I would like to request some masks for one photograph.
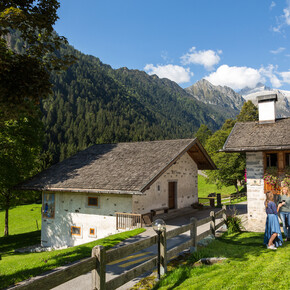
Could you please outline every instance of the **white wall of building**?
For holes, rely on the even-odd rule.
[[[116,232],[116,221],[115,212],[132,212],[132,196],[126,195],[115,195],[111,194],[103,195],[79,194],[67,193],[55,193],[55,213],[54,218],[42,218],[42,228],[41,237],[42,245],[48,247],[54,247],[73,246],[89,242],[107,236]],[[97,196],[99,199],[99,207],[88,206],[88,196],[92,197]],[[71,226],[81,227],[81,236],[71,235]],[[90,229],[95,228],[95,235],[90,235]]]
[[[189,155],[186,153],[174,164],[156,181],[151,186],[143,195],[131,195],[101,194],[97,195],[66,193],[55,193],[55,213],[54,218],[42,218],[42,230],[41,237],[42,245],[48,247],[56,247],[73,246],[89,242],[116,233],[116,212],[137,213],[148,213],[151,209],[168,206],[168,182],[177,181],[176,208],[181,208],[188,207],[193,203],[198,202],[198,188],[197,183],[198,169],[196,164]],[[98,196],[99,200],[99,207],[88,206],[88,197]],[[81,227],[81,232],[80,236],[71,235],[71,226]],[[95,228],[95,236],[90,235],[90,228]]]
[[[193,203],[198,202],[198,188],[197,183],[198,169],[196,164],[190,156],[186,152],[181,158],[176,161],[170,168],[151,185],[149,189],[144,192],[144,195],[137,195],[133,196],[133,213],[149,213],[151,209],[163,207],[168,207],[168,182],[175,181],[177,182],[177,189],[176,208],[180,208],[189,207]]]
[[[265,201],[264,186],[263,173],[264,175],[263,156],[263,152],[247,152],[246,155],[247,180],[247,192],[248,214],[248,226],[249,230],[258,231],[263,231],[265,228],[266,215],[264,201]]]

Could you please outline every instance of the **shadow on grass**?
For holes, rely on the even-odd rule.
[[[39,229],[38,231],[28,232],[30,233],[19,234],[2,237],[0,239],[0,253],[4,254],[15,250],[16,249],[33,245],[40,244],[41,235],[41,231]]]

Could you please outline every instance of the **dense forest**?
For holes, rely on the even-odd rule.
[[[44,167],[64,159],[78,151],[83,149],[95,143],[109,143],[129,141],[136,141],[193,137],[201,124],[206,124],[212,131],[220,128],[227,116],[215,110],[214,106],[206,105],[196,100],[184,90],[175,83],[167,79],[159,79],[156,75],[150,76],[144,72],[125,68],[114,70],[108,65],[103,64],[98,58],[83,54],[70,46],[64,46],[60,52],[68,52],[77,57],[77,61],[65,72],[52,74],[51,78],[53,85],[53,96],[40,102],[43,115],[42,120],[45,126],[44,156]]]
[[[226,118],[231,117],[225,111],[221,112],[216,106],[205,104],[197,100],[174,82],[167,79],[160,79],[155,75],[150,76],[143,71],[126,69],[128,68],[113,69],[108,65],[104,64],[96,57],[83,54],[69,45],[63,45],[58,54],[70,54],[76,57],[76,62],[66,70],[60,73],[52,73],[51,80],[53,87],[53,94],[40,102],[45,133],[43,155],[43,164],[44,168],[96,143],[113,143],[117,142],[183,138],[190,138],[194,136],[201,124],[205,124],[214,131],[220,128]],[[13,36],[9,39],[11,47],[21,52],[22,44],[17,37]]]

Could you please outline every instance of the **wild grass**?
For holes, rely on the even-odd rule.
[[[171,271],[165,275],[159,283],[153,289],[290,289],[290,282],[289,278],[290,272],[289,266],[290,248],[290,243],[286,243],[276,251],[267,250],[263,243],[263,233],[254,233],[244,232],[238,234],[226,235],[215,240],[205,248],[199,248],[197,252],[190,256],[184,265],[180,264]],[[206,257],[227,257],[226,261],[222,263],[209,266],[195,266],[194,263],[200,259]]]

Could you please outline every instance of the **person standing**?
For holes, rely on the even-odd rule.
[[[283,238],[282,240],[282,235],[278,218],[278,214],[279,210],[285,203],[286,202],[279,203],[277,208],[274,201],[274,197],[273,192],[270,191],[266,192],[266,199],[265,204],[267,216],[265,228],[264,240],[264,244],[267,245],[267,249],[276,250],[278,246],[282,246]]]
[[[279,195],[277,200],[278,204],[285,200],[285,203],[282,207],[281,205],[280,212],[279,210],[281,220],[283,225],[283,230],[285,237],[285,241],[290,241],[290,191],[289,187],[285,186],[281,188],[281,189],[280,195]]]

